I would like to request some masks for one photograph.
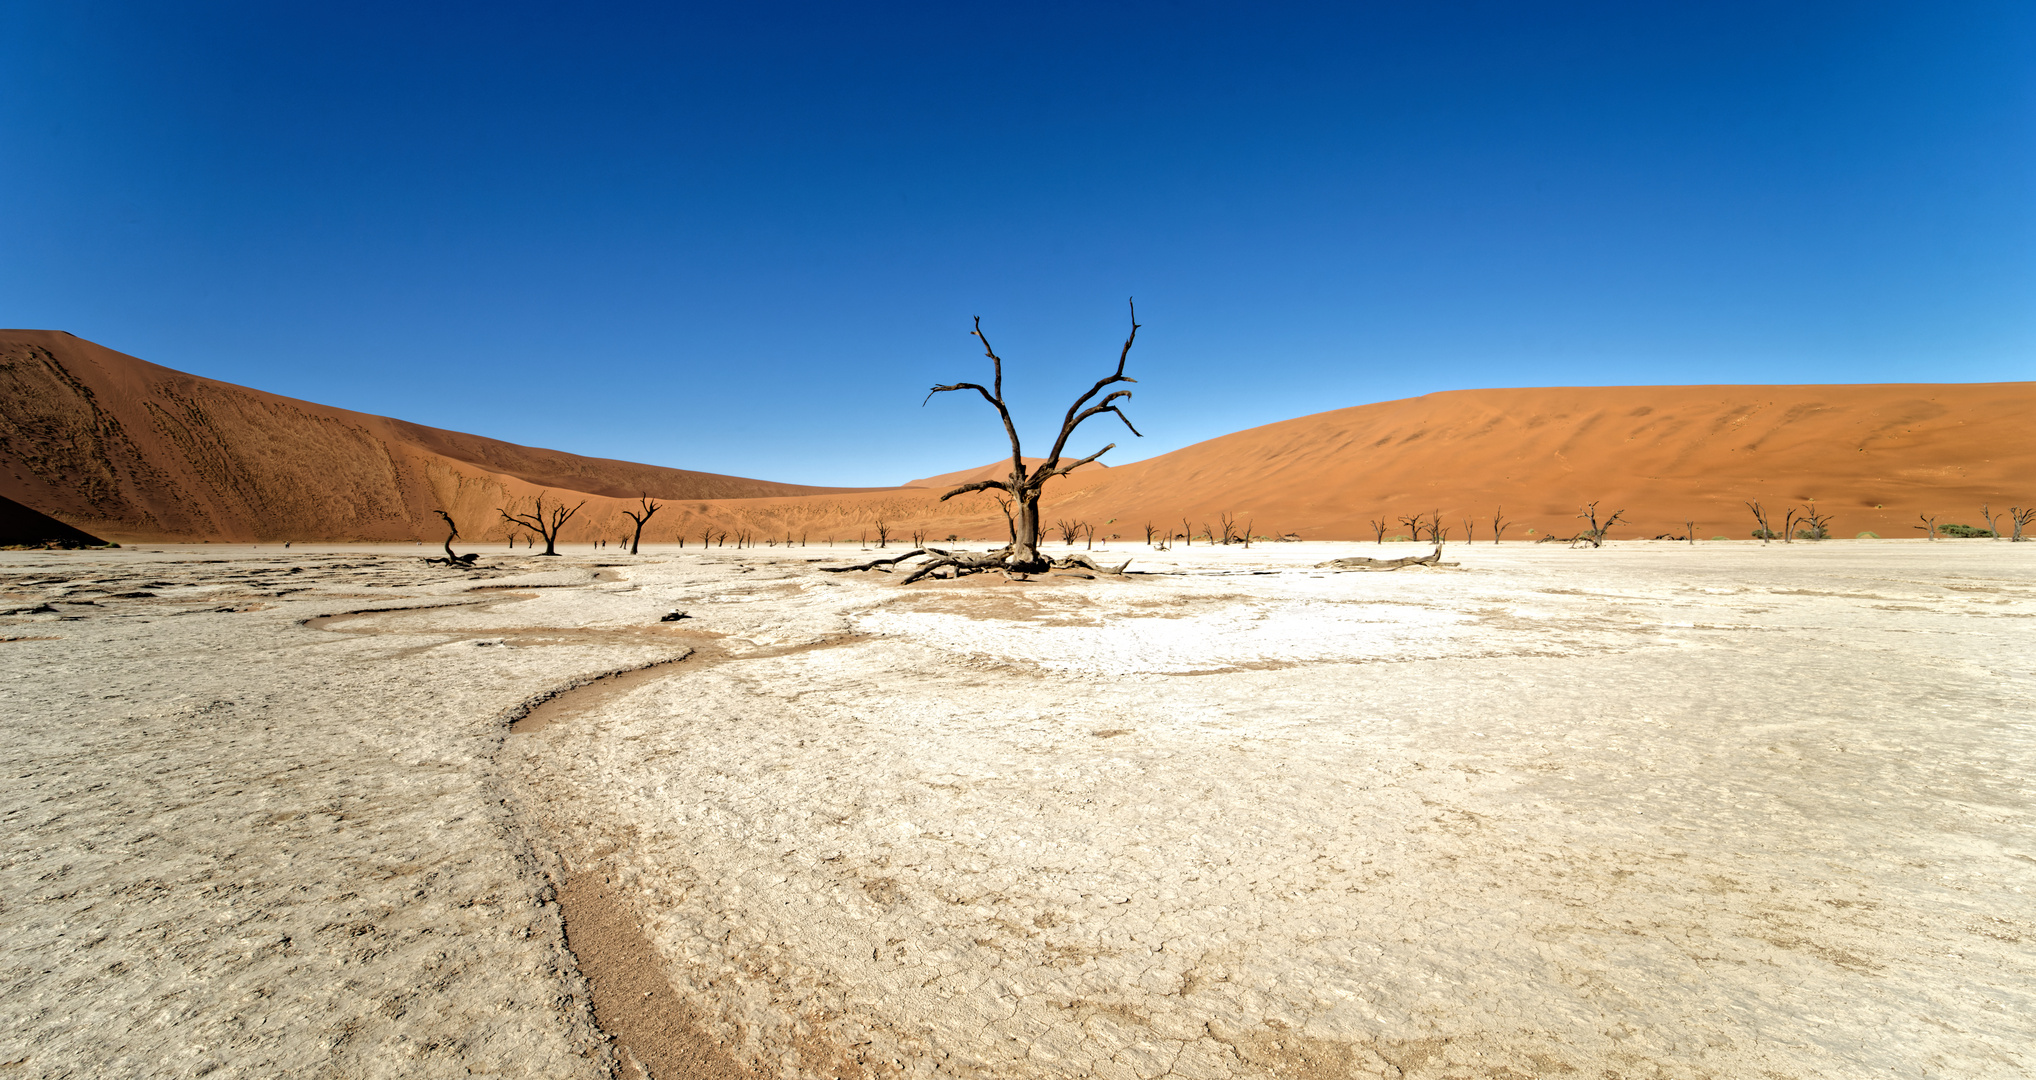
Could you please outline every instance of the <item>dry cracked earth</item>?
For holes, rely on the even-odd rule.
[[[1314,565],[1373,544],[1131,551],[1133,577],[897,583],[885,574],[823,574],[824,547],[487,558],[472,574],[424,565],[418,548],[193,547],[0,554],[0,822],[0,1077],[653,1077],[658,1078],[2017,1077],[2036,1069],[2036,833],[2036,544],[1861,542],[1452,547],[1453,568],[1339,574]]]

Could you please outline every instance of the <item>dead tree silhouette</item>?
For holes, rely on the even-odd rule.
[[[634,532],[629,545],[629,554],[634,555],[638,553],[641,534],[646,523],[663,506],[651,500],[645,493],[640,498],[640,511],[633,511],[626,508],[621,512],[635,523]]]
[[[974,391],[996,410],[1012,449],[1012,468],[1007,477],[963,484],[941,496],[941,502],[976,491],[1001,491],[1011,498],[1012,541],[1004,548],[979,554],[961,554],[923,547],[894,559],[881,559],[857,566],[822,568],[834,572],[875,569],[921,555],[933,557],[904,580],[909,583],[944,568],[957,575],[1000,569],[1007,575],[1038,574],[1055,567],[1083,566],[1101,572],[1122,572],[1099,567],[1084,555],[1074,554],[1052,561],[1040,553],[1039,503],[1045,483],[1097,460],[1115,446],[1114,442],[1083,458],[1063,465],[1063,456],[1068,440],[1085,421],[1106,413],[1116,415],[1136,437],[1141,435],[1116,403],[1132,396],[1129,390],[1108,390],[1112,385],[1137,381],[1123,373],[1138,330],[1134,304],[1131,308],[1131,329],[1122,346],[1116,369],[1070,404],[1048,456],[1037,467],[1027,468],[1017,428],[1004,396],[1002,362],[980,328],[980,317],[975,318],[971,336],[977,337],[994,368],[991,386],[967,382],[933,386],[925,400],[944,392]]]
[[[448,567],[473,568],[479,553],[469,553],[465,555],[456,555],[452,547],[452,541],[459,538],[460,534],[457,525],[447,512],[437,508],[434,512],[444,520],[449,530],[449,534],[445,541],[444,547],[446,554],[443,560],[437,559],[426,559],[430,563],[442,563]]]
[[[572,518],[585,504],[585,500],[569,508],[560,502],[547,512],[544,505],[544,499],[541,494],[535,501],[535,508],[532,512],[513,514],[502,508],[497,508],[503,519],[511,525],[527,529],[542,537],[546,542],[546,549],[540,556],[556,556],[555,545],[557,537],[564,524]]]

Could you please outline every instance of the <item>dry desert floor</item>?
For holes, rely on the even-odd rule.
[[[0,554],[0,1078],[107,1077],[1234,1077],[2016,1077],[2036,1071],[2036,545],[1989,541],[1450,546],[1451,567],[1368,574],[1315,568],[1369,543],[1116,551],[1143,575],[918,583],[818,569],[863,553],[821,547],[486,555],[472,574],[424,565],[429,549],[186,546]]]

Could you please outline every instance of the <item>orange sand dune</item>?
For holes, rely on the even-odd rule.
[[[443,535],[434,507],[449,508],[476,539],[505,534],[492,523],[494,508],[550,491],[597,497],[584,514],[585,535],[612,535],[618,505],[642,492],[667,500],[744,498],[857,490],[806,487],[594,458],[538,449],[305,402],[166,369],[58,331],[0,330],[0,494],[99,535],[118,540],[399,540]]]
[[[1693,520],[1699,537],[1749,535],[1748,499],[1779,509],[1815,500],[1837,535],[1915,536],[1918,513],[1978,525],[1981,506],[2036,505],[2036,383],[1558,388],[1454,391],[1321,413],[1220,437],[1151,459],[1052,481],[1043,517],[1092,521],[1099,537],[1142,539],[1148,521],[1164,532],[1201,531],[1227,513],[1257,534],[1326,539],[1371,538],[1374,518],[1403,534],[1398,518],[1438,511],[1452,538],[1489,538],[1492,514],[1503,506],[1511,540],[1574,532],[1582,504],[1627,513],[1614,538],[1679,533]],[[109,539],[439,539],[435,507],[451,509],[474,544],[502,543],[509,534],[493,508],[546,493],[588,504],[562,535],[574,543],[628,534],[620,510],[644,490],[668,503],[644,536],[657,543],[724,533],[765,541],[875,538],[880,524],[894,535],[1002,539],[1004,518],[987,494],[937,502],[948,486],[1004,473],[1004,461],[886,489],[817,489],[570,455],[315,405],[171,371],[53,331],[0,331],[0,494]]]
[[[1982,502],[2001,514],[2008,504],[2036,505],[2036,383],[1995,384],[1635,387],[1462,390],[1321,413],[1228,435],[1089,478],[1071,478],[1047,513],[1118,519],[1116,533],[1139,536],[1147,518],[1180,531],[1183,515],[1197,528],[1229,511],[1264,535],[1296,531],[1309,538],[1369,537],[1369,520],[1398,518],[1439,509],[1453,536],[1463,537],[1467,517],[1486,538],[1497,507],[1516,523],[1507,538],[1574,532],[1577,509],[1596,499],[1602,513],[1623,508],[1633,526],[1612,532],[1613,537],[1683,532],[1685,520],[1695,520],[1699,537],[1748,535],[1754,524],[1743,502],[1756,499],[1773,509],[1815,501],[1838,535],[1922,536],[1910,527],[1923,512],[1977,525]]]
[[[905,486],[909,488],[930,488],[942,493],[964,484],[991,479],[1002,480],[1010,474],[1010,461],[1006,458],[978,467],[910,481]],[[1046,458],[1027,456],[1023,459],[1029,469],[1044,463]],[[1107,465],[1100,461],[1081,466],[1080,472],[1105,469]]]

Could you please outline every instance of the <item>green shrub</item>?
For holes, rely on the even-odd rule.
[[[1945,524],[1938,527],[1939,534],[1955,538],[1975,538],[1992,537],[1996,535],[1991,530],[1962,524]]]
[[[1880,539],[1879,535],[1870,531],[1862,531],[1856,535],[1855,539]]]
[[[1751,538],[1758,539],[1769,540],[1782,538],[1780,533],[1770,529],[1756,529],[1751,534]]]
[[[1710,538],[1715,541],[1722,541],[1731,539],[1728,536],[1720,535]]]

